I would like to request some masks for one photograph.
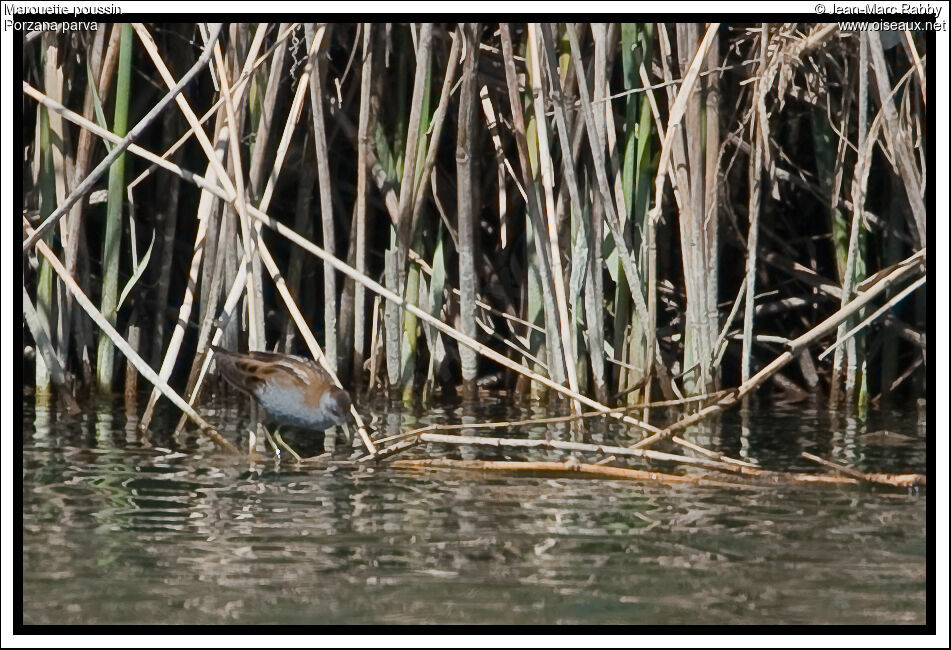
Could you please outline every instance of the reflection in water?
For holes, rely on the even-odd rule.
[[[106,409],[76,416],[24,403],[23,617],[25,623],[818,623],[925,623],[925,494],[825,486],[732,489],[440,471],[420,472],[388,468],[300,470],[262,458],[254,463],[221,455],[203,440],[179,447],[169,435],[176,420],[156,421],[147,446],[134,434],[123,413]],[[872,471],[924,472],[924,437],[909,414],[873,414],[869,422],[836,423],[823,411],[748,413],[742,431],[738,413],[689,434],[700,442],[757,460],[771,468],[815,471],[799,454],[803,449]],[[424,416],[381,408],[374,419],[380,436],[437,421],[463,421],[453,409],[433,409]],[[631,440],[615,423],[593,423],[584,434],[589,441],[616,444]],[[489,404],[464,414],[474,421],[542,416]],[[567,426],[538,425],[503,434],[569,439],[580,435]],[[328,447],[323,435],[287,433],[289,444],[316,455]],[[221,431],[246,445],[246,424],[237,410],[216,411],[232,426]],[[433,447],[415,452],[486,458],[485,449]],[[335,454],[345,458],[354,448],[340,436]],[[905,436],[910,444],[893,445],[881,430]],[[552,459],[550,453],[535,449],[521,458]]]

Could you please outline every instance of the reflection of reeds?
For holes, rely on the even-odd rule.
[[[24,213],[40,215],[24,233],[24,316],[36,353],[34,387],[72,395],[84,381],[111,392],[117,332],[139,333],[137,346],[119,345],[154,387],[141,421],[147,427],[161,395],[192,415],[209,363],[208,345],[309,351],[351,387],[383,385],[408,404],[457,387],[470,398],[490,379],[519,393],[565,395],[574,409],[647,404],[658,389],[666,400],[712,392],[726,385],[760,386],[764,367],[784,390],[828,390],[833,403],[863,408],[922,372],[924,308],[900,302],[917,278],[902,274],[887,310],[858,312],[838,328],[832,361],[817,360],[803,346],[791,370],[769,365],[776,340],[795,341],[869,289],[868,277],[926,247],[923,150],[927,53],[913,33],[888,50],[878,37],[841,34],[829,25],[475,24],[273,24],[214,26],[117,25],[65,53],[66,43],[48,34],[24,44],[29,177]],[[72,309],[78,289],[98,304],[99,347],[93,362],[90,308]],[[645,407],[641,419],[614,414],[650,434],[662,434]],[[89,196],[109,169],[106,201]],[[385,301],[382,318],[368,303],[367,289]],[[65,262],[55,271],[38,244]]]

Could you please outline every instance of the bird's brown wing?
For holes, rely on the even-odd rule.
[[[301,373],[303,367],[307,368],[316,373],[320,380],[329,385],[335,385],[329,373],[317,362],[312,358],[293,355],[287,355],[262,351],[248,352],[248,357],[273,366],[275,370],[282,369],[292,372],[297,375],[303,377]],[[307,378],[307,382],[310,383],[312,378]]]
[[[252,395],[266,382],[288,385],[300,384],[311,385],[315,379],[333,385],[331,378],[315,361],[306,358],[261,351],[254,351],[244,354],[230,351],[215,347],[219,371],[227,380],[241,390]],[[316,373],[316,378],[311,373]]]

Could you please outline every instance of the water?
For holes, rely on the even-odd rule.
[[[23,623],[56,623],[555,624],[723,624],[926,623],[926,493],[850,486],[709,487],[447,471],[322,469],[302,470],[261,459],[254,463],[224,456],[202,441],[171,439],[175,419],[155,421],[153,437],[143,440],[121,410],[100,409],[74,416],[33,408],[32,398],[23,404]],[[724,417],[717,428],[693,433],[692,439],[775,469],[818,470],[798,454],[804,450],[870,471],[926,473],[926,444],[915,413],[875,413],[867,423],[833,419],[823,411],[796,410],[753,413],[745,424],[735,412]],[[437,409],[420,418],[377,406],[377,419],[384,432],[461,418],[453,408]],[[234,442],[240,440],[241,408],[206,412]],[[478,412],[464,412],[471,421],[532,416],[497,404],[483,403]],[[490,457],[482,450],[436,446],[414,449],[416,456]],[[321,453],[324,442],[306,434],[284,436],[306,454]],[[595,425],[592,440],[615,443],[626,440],[616,425]],[[503,434],[539,436],[545,426]],[[335,454],[346,458],[350,447],[340,437]],[[516,458],[557,459],[541,450]],[[552,437],[568,438],[568,430],[550,427]],[[877,435],[881,429],[896,432],[905,438]]]

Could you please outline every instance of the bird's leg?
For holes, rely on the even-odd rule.
[[[274,439],[266,426],[262,426],[266,438],[268,442],[271,446],[274,451],[275,455],[280,458],[281,453],[276,444]]]
[[[280,445],[285,449],[300,463],[302,460],[301,456],[294,451],[281,437],[279,431],[279,427],[274,431],[274,436]]]

